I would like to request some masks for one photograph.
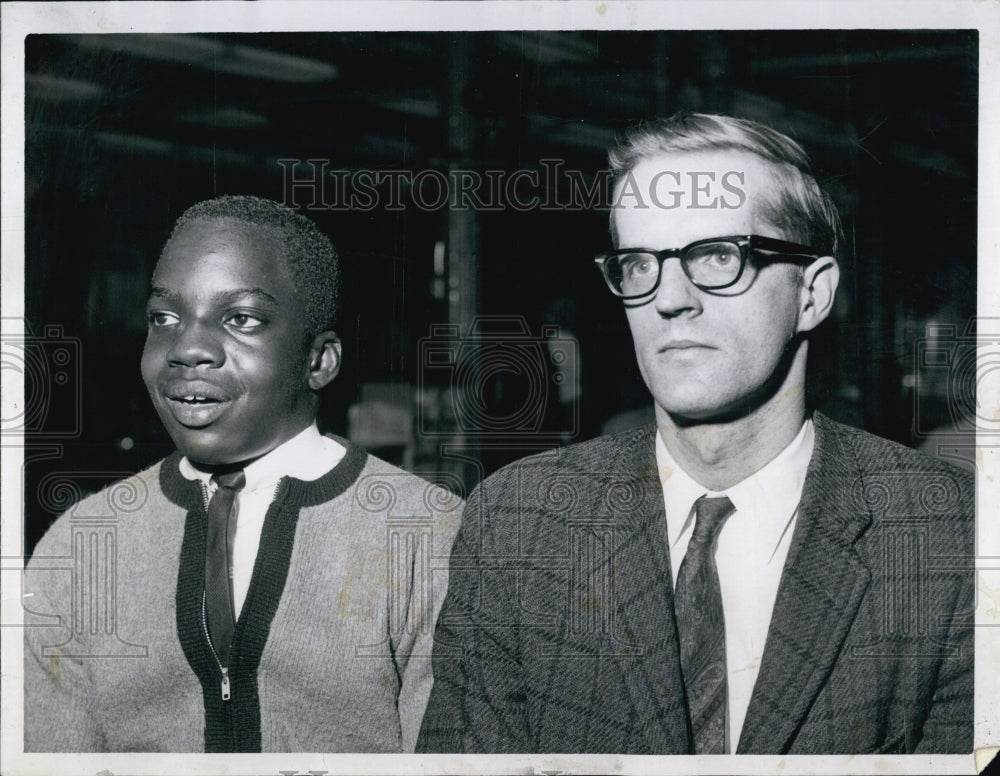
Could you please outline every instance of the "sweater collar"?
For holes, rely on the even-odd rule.
[[[344,446],[330,437],[321,436],[314,422],[297,435],[244,467],[245,485],[241,490],[245,493],[261,490],[273,493],[280,479],[285,476],[295,476],[304,481],[316,480],[335,467],[346,452]],[[211,484],[212,473],[198,468],[185,456],[179,460],[179,472],[188,480],[199,480],[213,491],[215,486]]]
[[[346,452],[337,465],[315,480],[302,480],[290,475],[282,476],[278,493],[292,505],[301,507],[310,506],[326,502],[344,493],[357,479],[365,465],[368,455],[364,449],[339,436],[330,434],[326,436],[343,447]],[[168,499],[182,508],[190,510],[203,505],[202,491],[198,480],[187,479],[180,471],[182,456],[178,450],[162,461],[159,477],[161,488]]]

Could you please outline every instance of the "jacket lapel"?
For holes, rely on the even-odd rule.
[[[655,426],[647,426],[639,439],[623,448],[617,470],[631,473],[627,491],[632,497],[617,510],[617,525],[614,558],[618,572],[615,576],[616,630],[619,646],[615,655],[637,718],[636,726],[649,753],[688,753],[691,747],[680,667],[663,496],[655,461]]]
[[[842,443],[830,422],[817,412],[814,419],[817,440],[803,490],[794,536],[782,575],[771,620],[762,661],[739,742],[738,753],[785,753],[834,665],[872,575],[852,547],[855,541],[871,522],[871,515],[850,498],[862,483],[853,452]]]

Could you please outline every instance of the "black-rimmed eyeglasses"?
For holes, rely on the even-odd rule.
[[[823,255],[813,249],[799,244],[757,235],[747,235],[704,239],[693,242],[680,249],[668,249],[657,251],[643,248],[614,250],[597,254],[595,261],[611,291],[627,301],[647,296],[656,291],[659,285],[663,261],[670,258],[679,257],[684,272],[694,285],[705,291],[718,291],[731,288],[742,279],[749,285],[761,264],[773,262],[788,262],[807,264]]]

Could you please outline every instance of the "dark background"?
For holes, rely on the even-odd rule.
[[[954,385],[917,366],[915,356],[929,324],[953,324],[934,343],[944,353],[975,314],[978,51],[976,31],[851,31],[368,33],[271,33],[203,35],[31,35],[26,40],[26,327],[35,347],[26,371],[26,552],[74,497],[155,462],[171,449],[139,378],[146,288],[171,222],[192,203],[223,193],[251,193],[301,206],[339,248],[344,266],[344,370],[324,397],[321,424],[464,492],[503,462],[535,449],[586,438],[646,416],[651,402],[638,375],[623,312],[592,267],[591,255],[609,247],[606,210],[592,208],[469,210],[420,208],[404,195],[401,210],[311,207],[308,190],[290,191],[280,159],[327,159],[327,170],[540,170],[543,159],[558,159],[590,181],[605,166],[607,145],[634,121],[684,110],[723,112],[765,121],[802,142],[843,214],[848,244],[837,308],[811,351],[811,402],[836,418],[914,446],[933,428],[951,425]],[[574,398],[561,402],[542,325],[560,325],[552,340],[580,355]],[[426,367],[427,337],[435,323],[459,326],[458,363],[450,369]],[[469,335],[475,317],[515,316],[528,333]],[[498,372],[476,347],[486,339],[507,359]],[[471,405],[449,392],[462,381],[473,386]],[[78,486],[53,490],[70,473]]]

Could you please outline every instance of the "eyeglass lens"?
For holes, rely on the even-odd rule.
[[[739,277],[741,266],[741,253],[738,244],[721,241],[692,246],[681,257],[687,274],[695,284],[705,288],[722,287],[732,283]],[[639,296],[650,292],[656,287],[661,269],[661,263],[656,254],[645,252],[633,252],[609,258],[606,267],[607,276],[623,296]]]

